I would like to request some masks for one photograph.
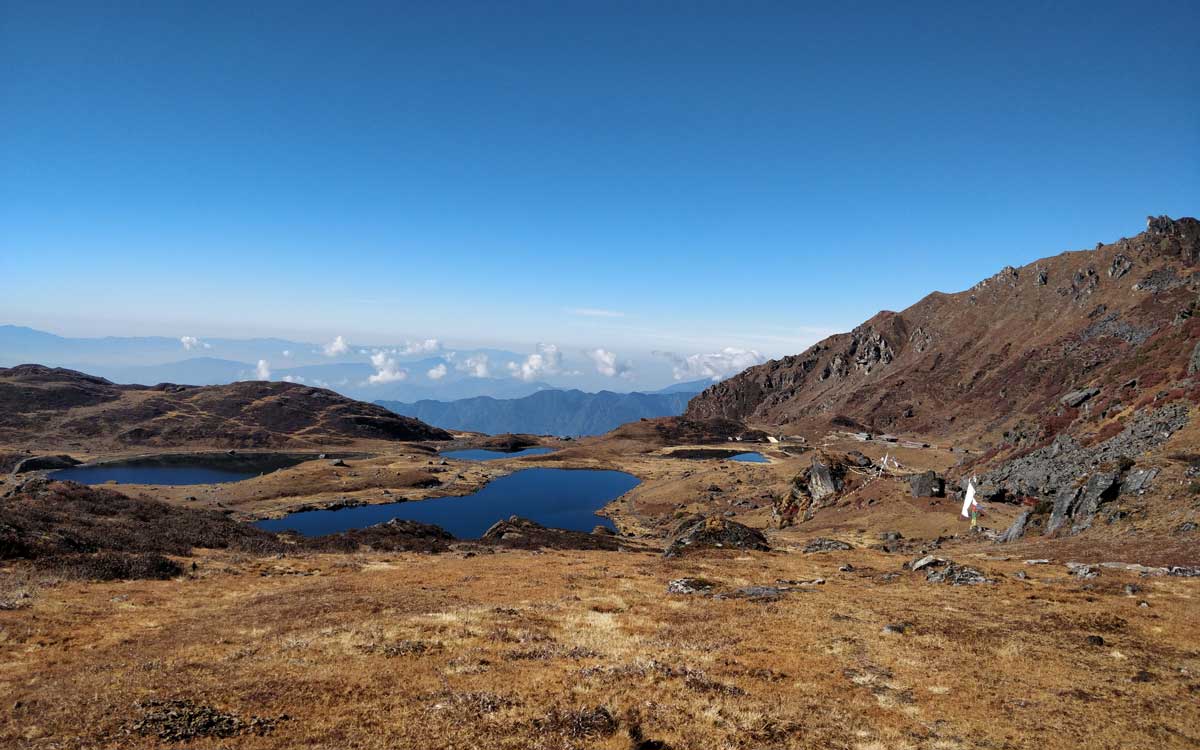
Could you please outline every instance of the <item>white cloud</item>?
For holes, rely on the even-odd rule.
[[[257,363],[255,375],[257,380],[271,380],[271,372],[268,361],[264,359],[260,359]]]
[[[283,350],[282,352],[282,356],[286,358],[291,358],[292,354],[293,353],[289,350]]]
[[[201,348],[206,349],[211,349],[211,345],[207,342],[203,342],[196,337],[190,336],[181,336],[180,342],[185,350],[190,351]]]
[[[695,354],[684,357],[671,352],[657,351],[653,353],[671,360],[673,364],[673,375],[676,380],[709,378],[715,382],[736,374],[749,367],[766,362],[766,357],[756,350],[727,347],[716,353]]]
[[[562,366],[562,355],[557,345],[538,343],[536,352],[530,355],[520,364],[510,362],[507,366],[513,376],[528,382],[545,376],[560,374]]]
[[[438,365],[432,368],[427,371],[427,378],[434,380],[441,380],[447,373],[447,368],[445,363],[439,363]]]
[[[472,377],[479,378],[486,378],[490,376],[490,365],[489,358],[487,354],[480,353],[469,357],[460,362],[456,362],[455,367],[456,370],[467,373]]]
[[[300,376],[286,375],[282,377],[282,381],[290,383],[295,383],[302,384],[306,382],[304,377]]]
[[[598,348],[584,352],[594,363],[598,373],[607,377],[632,377],[632,363],[628,361],[623,362],[619,361],[615,353],[601,348]]]
[[[397,348],[396,353],[405,356],[410,356],[420,354],[436,353],[442,349],[442,345],[438,339],[432,338],[421,341],[406,341],[403,347]]]
[[[378,371],[367,379],[369,384],[381,384],[406,380],[409,372],[399,367],[396,359],[389,357],[387,351],[377,351],[371,355],[371,363]]]
[[[323,353],[329,357],[333,357],[347,354],[350,350],[350,346],[340,334],[331,342],[323,346]]]
[[[625,317],[625,313],[623,312],[604,309],[592,308],[569,308],[565,311],[571,315],[587,317],[612,318],[618,318]]]

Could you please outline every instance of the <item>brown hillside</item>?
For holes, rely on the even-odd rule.
[[[1195,219],[1150,218],[1145,233],[1091,250],[1068,252],[1018,268],[1010,267],[956,295],[935,292],[900,313],[883,311],[850,332],[829,337],[800,354],[765,363],[711,387],[691,401],[685,416],[694,419],[724,417],[766,424],[827,428],[837,416],[861,422],[872,430],[991,439],[1014,428],[1034,442],[1076,423],[1103,430],[1102,420],[1134,404],[1164,397],[1191,398],[1189,362],[1200,333],[1200,324],[1192,318],[1200,285],[1200,223]],[[1073,407],[1060,403],[1064,395],[1090,386],[1101,390]]]
[[[0,443],[30,446],[61,446],[72,441],[85,442],[89,449],[143,446],[160,447],[297,447],[344,444],[357,440],[445,440],[451,437],[447,432],[374,405],[352,400],[328,390],[281,382],[249,381],[217,386],[193,386],[162,384],[151,387],[122,385],[71,370],[33,365],[0,368]]]

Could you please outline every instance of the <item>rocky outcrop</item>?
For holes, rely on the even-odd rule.
[[[1164,442],[1188,422],[1188,405],[1175,403],[1135,416],[1119,434],[1095,446],[1085,446],[1068,436],[1061,436],[1048,445],[1004,464],[982,475],[978,486],[985,497],[996,499],[1023,496],[1042,498],[1056,497],[1069,492],[1102,465],[1127,462]],[[1144,479],[1138,487],[1139,492],[1149,481]]]
[[[671,535],[667,542],[664,554],[668,557],[673,557],[702,550],[722,549],[769,550],[770,546],[762,532],[722,517],[715,516],[692,521]]]
[[[546,527],[531,520],[513,515],[505,520],[501,520],[489,527],[480,538],[480,542],[488,545],[524,549],[539,549],[543,548],[583,550],[615,550],[619,548],[619,541],[615,536],[587,533]]]

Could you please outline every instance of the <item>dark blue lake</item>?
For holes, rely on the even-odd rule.
[[[617,471],[531,468],[498,478],[471,495],[358,507],[332,511],[308,511],[256,523],[259,528],[274,532],[292,530],[306,536],[315,536],[371,526],[396,518],[434,524],[461,538],[477,538],[497,521],[516,514],[550,527],[589,532],[598,525],[614,528],[608,519],[595,515],[597,510],[639,484],[640,480],[629,474]]]
[[[540,455],[552,452],[553,449],[546,447],[532,447],[520,450],[508,452],[484,449],[466,449],[441,452],[440,456],[451,459],[478,461],[486,461],[532,455]]]
[[[734,461],[756,463],[769,463],[769,460],[761,454],[757,452],[748,452],[732,455],[729,459]]]
[[[52,479],[73,481],[89,485],[101,484],[112,481],[124,484],[184,485],[236,482],[292,466],[314,457],[279,454],[226,454],[206,455],[184,454],[174,455],[165,455],[77,466],[48,473]]]

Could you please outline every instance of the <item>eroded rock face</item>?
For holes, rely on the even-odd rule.
[[[670,557],[705,549],[724,549],[769,550],[770,546],[762,532],[726,518],[714,516],[693,522],[677,532],[669,539],[664,555]]]

